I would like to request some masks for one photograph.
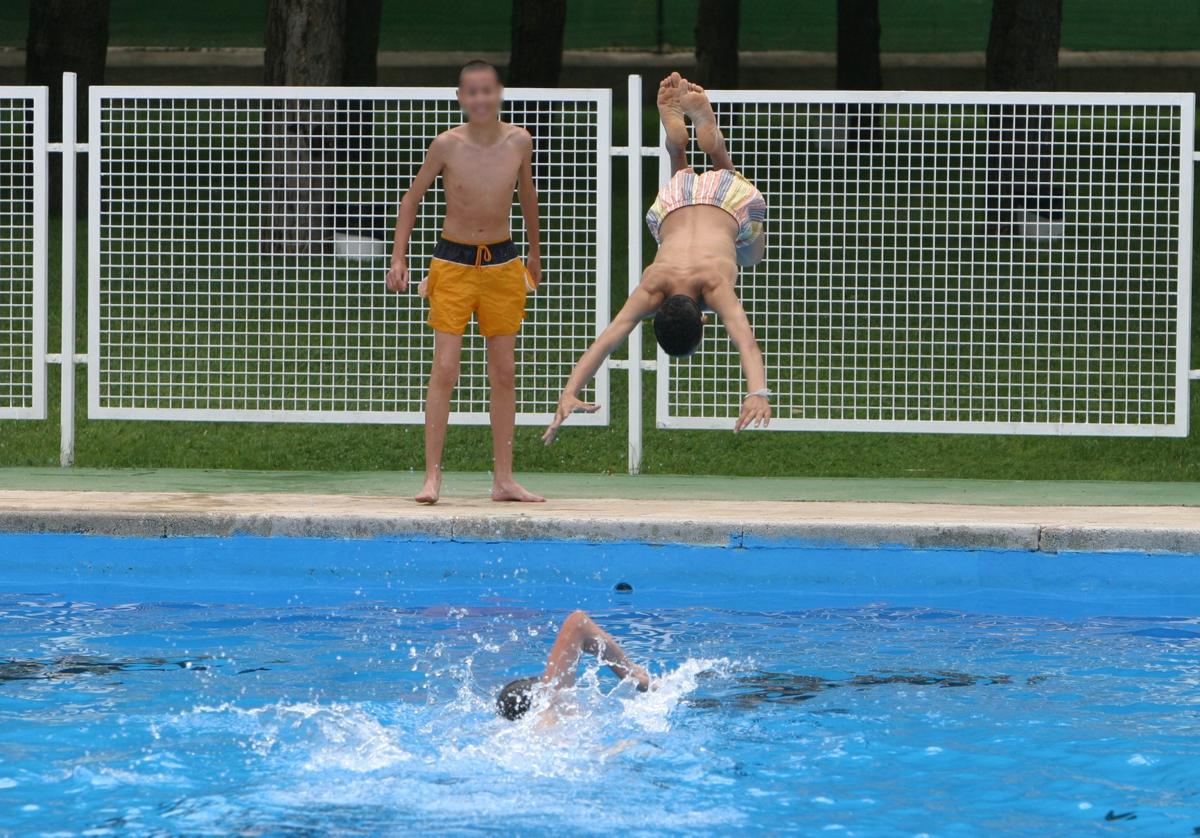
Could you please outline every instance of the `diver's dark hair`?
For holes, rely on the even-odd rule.
[[[515,680],[504,686],[498,695],[496,701],[497,709],[500,715],[509,720],[516,720],[525,714],[531,708],[534,688],[539,681],[538,677],[529,677]]]
[[[700,345],[703,330],[702,313],[696,300],[686,295],[673,295],[663,302],[654,318],[654,330],[656,339],[659,345],[668,355],[677,357],[692,355]]]
[[[499,69],[494,65],[489,62],[479,59],[475,59],[467,62],[460,67],[458,75],[458,81],[461,86],[462,77],[465,73],[480,70],[491,70],[494,74],[498,83],[503,84],[503,81]]]

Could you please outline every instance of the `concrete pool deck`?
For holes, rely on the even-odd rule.
[[[74,532],[151,536],[236,534],[357,537],[426,535],[440,538],[629,540],[743,546],[782,539],[816,544],[1007,549],[1048,552],[1111,550],[1200,554],[1200,484],[930,480],[809,479],[533,474],[521,476],[527,485],[553,498],[547,504],[496,504],[487,499],[487,474],[447,474],[443,503],[431,508],[410,500],[421,480],[413,473],[317,473],[160,470],[0,469],[0,532]]]

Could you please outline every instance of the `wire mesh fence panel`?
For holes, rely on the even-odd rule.
[[[48,190],[46,163],[47,96],[43,88],[0,87],[0,418],[44,418],[46,409],[45,368],[46,336],[46,258],[47,254],[46,205]]]
[[[426,194],[408,252],[414,287],[407,293],[391,294],[384,286],[397,206],[437,134],[463,122],[451,89],[101,88],[92,88],[89,251],[89,416],[118,418],[421,422],[433,344],[426,302],[416,294],[416,283],[425,275],[446,207],[440,182]],[[549,419],[570,368],[608,317],[611,107],[608,90],[509,90],[501,118],[527,128],[534,137],[534,177],[541,205],[543,285],[527,302],[527,316],[517,343],[517,421],[533,425]],[[452,406],[452,422],[487,422],[488,385],[483,341],[471,329],[464,347],[462,372]],[[592,394],[607,405],[608,377],[604,369],[593,384]],[[526,234],[514,199],[513,232],[523,255]],[[586,422],[607,424],[603,411]]]
[[[771,428],[1185,436],[1187,427],[1193,100],[1182,94],[1030,94],[762,93],[712,92],[715,110],[737,168],[763,191],[768,204],[766,259],[738,276],[738,290],[765,356],[775,409]],[[663,427],[729,427],[746,392],[736,351],[716,323],[709,324],[700,353],[684,361],[659,357],[658,422]],[[691,148],[691,163],[703,169],[702,154]]]

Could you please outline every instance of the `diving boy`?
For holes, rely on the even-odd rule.
[[[575,611],[564,620],[547,660],[546,666],[540,675],[512,681],[501,690],[496,701],[498,713],[509,720],[516,720],[531,709],[535,691],[544,688],[550,690],[552,701],[559,691],[574,686],[578,663],[583,653],[594,655],[620,678],[634,680],[639,691],[646,692],[650,687],[650,676],[645,668],[631,662],[615,639],[597,624],[583,611]]]
[[[435,137],[424,162],[400,204],[387,289],[404,292],[409,286],[408,245],[422,197],[440,173],[443,180],[447,215],[426,277],[417,291],[430,302],[429,324],[435,331],[434,359],[429,381],[425,417],[425,483],[415,499],[418,503],[437,504],[442,484],[442,459],[452,392],[459,374],[463,334],[473,315],[486,342],[494,464],[491,496],[494,501],[544,502],[515,481],[512,470],[515,417],[515,342],[523,319],[527,292],[536,288],[540,279],[540,236],[537,196],[532,175],[532,139],[526,130],[498,120],[503,88],[495,66],[474,60],[461,68],[457,95],[468,121]],[[514,187],[518,195],[529,244],[527,270],[510,236],[509,223]]]
[[[644,318],[653,314],[656,340],[669,356],[688,356],[697,350],[702,336],[705,307],[717,312],[739,354],[748,389],[733,431],[769,424],[771,413],[762,356],[735,289],[739,266],[752,266],[762,259],[765,249],[764,223],[766,206],[761,192],[735,170],[704,89],[673,73],[660,83],[658,105],[673,173],[649,211],[646,221],[660,246],[653,263],[643,272],[640,284],[610,324],[578,361],[562,392],[555,417],[542,438],[549,445],[564,421],[574,412],[595,412],[599,406],[582,402],[577,395],[608,357]],[[688,166],[686,153],[689,137],[685,116],[692,121],[698,145],[709,156],[713,168],[699,175]]]

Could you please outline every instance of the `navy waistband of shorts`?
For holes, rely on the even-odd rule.
[[[433,254],[433,258],[465,265],[480,267],[504,264],[518,258],[517,247],[511,238],[498,243],[476,245],[455,242],[443,237],[438,240]]]

